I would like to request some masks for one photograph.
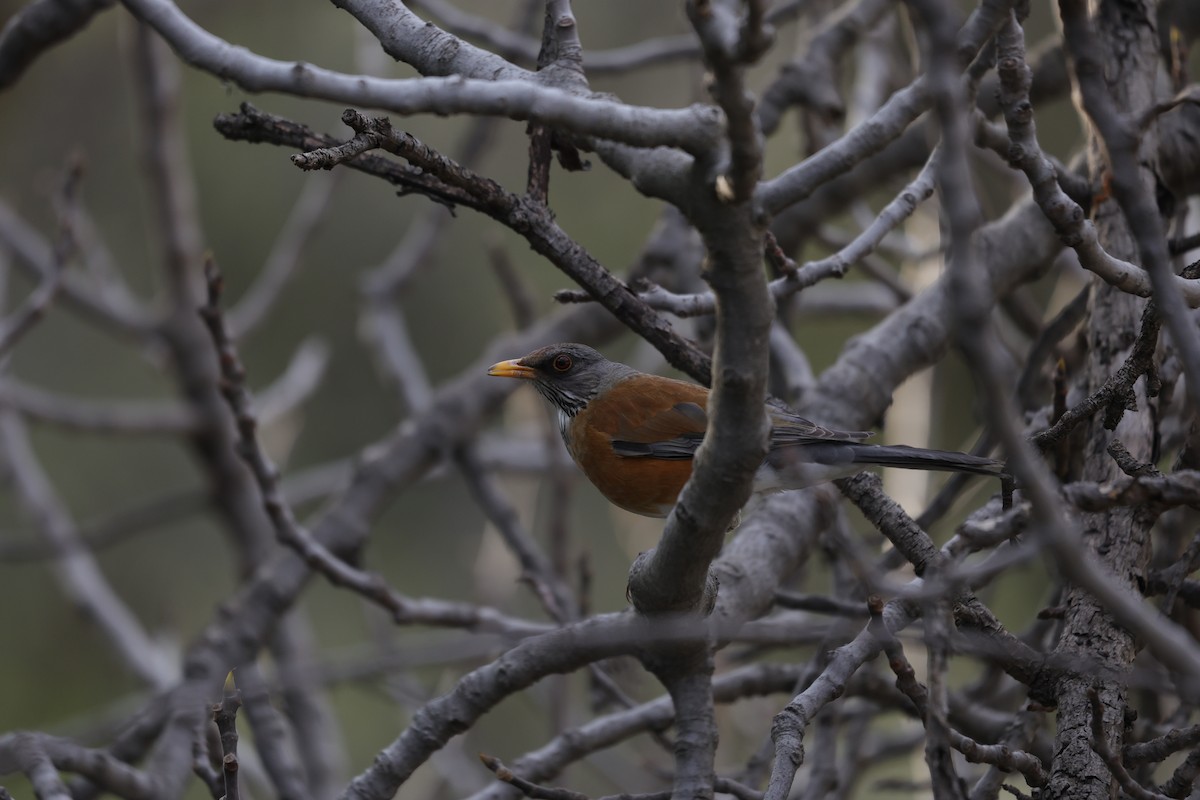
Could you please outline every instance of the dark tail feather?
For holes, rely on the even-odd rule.
[[[899,445],[871,445],[855,442],[821,440],[771,449],[756,481],[756,491],[772,491],[804,488],[851,474],[859,470],[858,465],[876,465],[925,470],[962,472],[1000,478],[1006,498],[1011,494],[1012,478],[1005,472],[1003,463],[990,459],[957,452],[926,449]]]
[[[961,472],[1000,477],[1006,476],[1003,463],[992,459],[956,452],[918,448],[901,445],[871,445],[854,443],[841,446],[849,450],[851,464],[866,464],[923,470]]]

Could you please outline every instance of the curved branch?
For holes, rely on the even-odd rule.
[[[13,14],[0,31],[0,91],[13,85],[33,62],[48,49],[68,39],[86,27],[96,15],[112,6],[116,0],[35,0]]]
[[[452,736],[466,730],[480,716],[505,698],[548,675],[572,671],[596,660],[630,652],[650,644],[703,642],[709,633],[702,620],[680,618],[656,622],[628,612],[597,616],[521,642],[498,659],[464,676],[451,691],[427,704],[416,713],[407,729],[375,757],[374,763],[351,782],[341,796],[345,800],[385,800],[392,797],[409,776]]]
[[[301,62],[285,62],[261,56],[229,43],[201,28],[169,0],[122,0],[131,11],[158,32],[184,61],[223,80],[231,81],[250,92],[271,91],[389,110],[401,114],[434,113],[442,115],[465,113],[507,117],[516,120],[535,120],[583,135],[610,139],[639,147],[671,146],[696,154],[709,152],[719,139],[721,114],[715,107],[700,105],[670,110],[631,106],[595,97],[580,97],[530,81],[514,79],[490,80],[457,77],[406,79],[382,79],[336,72]]]

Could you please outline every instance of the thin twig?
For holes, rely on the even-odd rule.
[[[236,715],[242,704],[240,694],[233,685],[232,673],[227,681],[222,701],[212,707],[213,719],[217,726],[220,737],[222,753],[222,772],[225,792],[223,800],[240,800],[239,763],[237,748],[239,739],[236,724]]]

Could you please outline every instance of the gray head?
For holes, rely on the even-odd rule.
[[[497,363],[487,370],[489,375],[532,380],[536,389],[558,409],[568,416],[574,416],[602,389],[610,385],[615,379],[633,372],[631,368],[607,359],[595,350],[585,345],[574,343],[560,343],[538,349],[521,358]]]

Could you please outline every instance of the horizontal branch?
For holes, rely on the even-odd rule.
[[[448,32],[483,43],[493,52],[507,59],[532,66],[536,64],[541,43],[533,37],[497,26],[492,19],[467,13],[446,0],[415,0],[407,5],[426,11],[440,21]],[[626,72],[645,67],[683,60],[695,60],[701,57],[701,46],[693,34],[678,34],[648,38],[625,46],[583,52],[583,60],[588,76]],[[806,0],[787,0],[773,5],[765,16],[767,22],[775,26],[797,16],[806,8]]]
[[[222,80],[232,82],[250,92],[276,92],[386,110],[399,114],[473,114],[505,117],[516,120],[542,122],[577,134],[609,139],[638,147],[676,146],[692,154],[705,154],[717,148],[722,127],[720,111],[708,105],[666,110],[632,106],[597,97],[581,97],[531,81],[466,79],[460,77],[401,79],[383,79],[337,72],[302,62],[287,62],[263,57],[211,34],[192,21],[171,0],[122,0],[132,12],[158,32],[185,62]]]
[[[174,435],[193,433],[200,427],[200,418],[189,406],[170,401],[120,400],[100,400],[76,398],[35,387],[13,379],[5,379],[0,382],[0,407],[18,411],[32,420],[88,432],[112,434]]]
[[[1063,492],[1067,501],[1084,511],[1099,511],[1118,506],[1155,506],[1161,508],[1176,506],[1188,506],[1200,509],[1200,471],[1182,470],[1167,476],[1151,476],[1123,477],[1108,483],[1101,484],[1085,482],[1073,483],[1063,487]]]

